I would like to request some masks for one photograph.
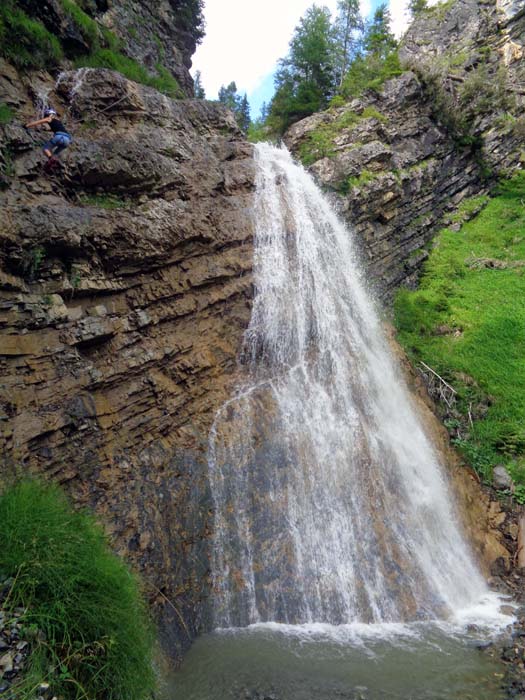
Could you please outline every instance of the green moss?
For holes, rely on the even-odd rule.
[[[525,277],[522,267],[511,263],[525,260],[525,211],[521,202],[525,196],[525,173],[521,173],[501,186],[497,195],[491,199],[480,214],[464,225],[460,233],[443,230],[425,265],[420,287],[417,291],[400,290],[395,301],[395,316],[401,342],[415,360],[423,359],[458,390],[458,407],[468,429],[456,443],[484,480],[489,480],[493,465],[500,463],[525,464],[525,404],[523,397],[525,390],[525,305]],[[495,259],[510,263],[504,270],[472,262]],[[525,484],[525,469],[516,465],[514,475],[519,484]],[[435,333],[438,327],[457,329],[454,333]],[[479,204],[479,198],[464,203],[464,209]],[[469,411],[474,413],[474,422],[471,428],[467,419]],[[485,406],[484,410],[476,413],[476,406]]]
[[[8,595],[7,610],[20,606],[27,610],[21,621],[28,627],[40,630],[43,636],[37,636],[32,646],[29,674],[16,687],[14,696],[23,700],[35,697],[35,684],[48,680],[56,695],[68,700],[141,700],[150,696],[154,686],[154,678],[151,664],[153,636],[136,580],[121,561],[110,550],[102,531],[90,515],[73,511],[58,488],[33,482],[25,482],[6,490],[0,497],[0,571],[14,580]]]
[[[371,118],[376,119],[382,123],[386,123],[389,119],[387,117],[376,109],[372,107],[366,107],[361,114],[361,118],[366,119]]]
[[[459,205],[455,213],[450,216],[449,220],[450,222],[461,223],[472,218],[477,213],[489,202],[490,198],[488,195],[480,195],[482,196],[473,197],[463,200]]]
[[[63,56],[62,48],[58,39],[44,27],[40,21],[31,18],[22,10],[15,6],[14,0],[5,0],[0,5],[0,55],[20,69],[37,68],[47,68],[57,66]]]
[[[375,173],[365,169],[357,176],[353,176],[348,178],[348,188],[360,187],[377,178],[381,173]]]
[[[80,198],[80,202],[84,205],[89,206],[93,206],[106,209],[116,209],[127,208],[129,205],[129,201],[121,199],[113,195],[99,194],[94,194],[92,195],[85,195]]]
[[[13,113],[10,107],[4,103],[0,103],[0,125],[9,123],[13,118]]]
[[[308,134],[308,138],[302,143],[299,149],[299,157],[304,166],[308,166],[322,158],[334,155],[333,131],[324,124]]]
[[[185,96],[177,81],[170,71],[159,63],[157,63],[155,68],[159,76],[149,76],[147,84],[161,92],[173,98],[181,98]]]

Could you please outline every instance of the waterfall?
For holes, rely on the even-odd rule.
[[[449,618],[484,595],[488,591],[462,535],[442,466],[421,424],[389,350],[378,316],[367,290],[349,229],[344,227],[307,172],[293,162],[287,150],[260,143],[256,148],[255,248],[254,259],[255,291],[251,321],[245,336],[238,389],[218,413],[210,435],[209,466],[215,513],[213,556],[215,626],[227,627],[270,621],[291,623],[327,622],[332,624],[390,622]]]

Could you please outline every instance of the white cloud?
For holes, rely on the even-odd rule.
[[[267,0],[255,3],[244,0],[205,0],[206,34],[202,43],[198,48],[193,58],[192,75],[197,70],[201,71],[203,85],[208,99],[215,99],[220,86],[235,81],[239,92],[252,95],[268,76],[274,72],[278,59],[285,56],[295,27],[308,8],[312,6],[314,0]],[[389,0],[392,19],[392,28],[398,39],[406,29],[410,19],[407,9],[408,0]],[[366,17],[380,4],[381,0],[360,0],[362,14]],[[337,0],[315,0],[318,5],[326,5],[335,17],[337,9]],[[429,4],[435,4],[440,0],[429,0]]]
[[[397,39],[399,38],[405,31],[410,21],[410,17],[408,11],[408,0],[390,0],[389,4],[392,21],[392,30]]]
[[[267,0],[255,3],[244,0],[205,0],[206,36],[194,55],[192,74],[197,70],[201,71],[203,84],[208,97],[214,100],[220,86],[235,80],[239,92],[252,92],[274,69],[278,59],[285,56],[294,30],[307,9],[313,4],[313,0]],[[337,8],[337,0],[319,0],[317,4],[327,6],[334,16]],[[363,9],[368,15],[371,0],[361,0]]]
[[[389,0],[389,4],[392,21],[392,30],[398,40],[406,30],[411,20],[410,14],[408,11],[408,0]],[[427,0],[429,6],[435,5],[441,0]]]

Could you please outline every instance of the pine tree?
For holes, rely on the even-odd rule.
[[[427,0],[409,0],[408,8],[411,14],[414,18],[419,15],[427,9],[428,9],[428,5]]]
[[[294,122],[326,106],[335,89],[336,61],[335,39],[329,9],[313,6],[308,9],[298,25],[290,42],[288,55],[279,61],[275,79],[276,92],[271,102],[269,120],[275,130],[281,132]]]
[[[391,22],[390,12],[386,3],[382,3],[376,10],[372,20],[366,27],[364,39],[364,47],[367,52],[380,58],[384,58],[398,45],[390,28]]]
[[[248,129],[251,121],[250,116],[250,108],[246,93],[245,93],[243,97],[237,94],[237,88],[236,84],[233,80],[228,86],[221,86],[218,95],[219,102],[223,104],[233,111],[237,122],[240,127],[245,133]]]
[[[236,111],[236,119],[239,126],[243,132],[247,132],[251,122],[250,113],[250,108],[246,93],[245,92],[243,97],[240,101],[238,105],[238,109]]]
[[[194,78],[194,95],[196,99],[206,99],[205,91],[202,85],[202,77],[200,71],[196,71]]]
[[[359,0],[338,0],[338,15],[335,24],[336,49],[337,55],[336,62],[338,77],[338,86],[340,86],[348,68],[352,60],[357,56],[362,38],[362,34],[364,27],[364,23],[360,13]]]
[[[228,86],[221,86],[218,93],[218,98],[219,102],[223,104],[235,112],[238,105],[238,101],[237,88],[236,84],[233,80]]]

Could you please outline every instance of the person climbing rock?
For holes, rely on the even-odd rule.
[[[72,138],[62,122],[58,117],[57,113],[53,108],[49,108],[44,111],[44,118],[32,122],[28,122],[24,127],[31,128],[47,124],[53,133],[53,137],[44,144],[43,151],[48,159],[44,166],[44,170],[49,173],[59,166],[59,162],[58,157],[62,151],[66,149],[71,142]]]

